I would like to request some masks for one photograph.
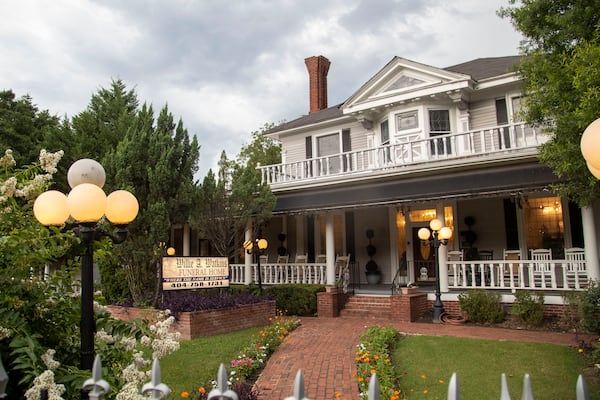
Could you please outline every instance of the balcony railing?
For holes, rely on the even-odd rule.
[[[342,153],[332,156],[316,158],[293,162],[258,167],[261,172],[263,182],[272,185],[307,182],[342,175],[346,176],[383,171],[387,173],[391,169],[412,166],[442,160],[453,160],[485,157],[510,158],[525,150],[531,150],[532,155],[537,153],[537,147],[549,139],[548,134],[543,134],[539,128],[534,128],[523,123],[517,123],[460,133],[441,135],[423,139],[417,136],[407,137],[406,142],[402,143]]]

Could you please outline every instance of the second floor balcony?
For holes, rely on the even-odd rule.
[[[477,164],[485,162],[497,162],[537,156],[539,146],[551,137],[540,129],[522,123],[516,123],[458,133],[450,133],[424,138],[419,135],[405,136],[395,144],[340,153],[335,155],[259,167],[263,182],[271,185],[273,189],[308,185],[323,182],[340,181],[422,171],[447,166]]]

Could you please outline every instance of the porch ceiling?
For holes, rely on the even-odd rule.
[[[551,169],[536,162],[528,164],[519,164],[490,168],[483,167],[477,170],[444,172],[437,170],[435,175],[411,177],[384,181],[380,180],[362,183],[354,183],[350,186],[330,186],[276,194],[277,200],[274,214],[312,212],[320,210],[351,208],[455,198],[497,196],[541,190],[558,181]]]

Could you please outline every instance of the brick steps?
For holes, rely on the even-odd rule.
[[[351,295],[347,301],[344,308],[340,312],[340,317],[359,318],[386,319],[390,319],[392,315],[391,309],[392,305],[392,298],[388,295]]]

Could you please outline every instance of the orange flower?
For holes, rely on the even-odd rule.
[[[427,376],[424,374],[422,374],[421,377],[421,379],[427,379]]]
[[[439,382],[440,384],[444,384],[444,380],[442,379],[440,379]]]
[[[188,393],[190,392],[185,391],[181,392],[180,396],[183,398],[189,398],[190,394]]]
[[[206,389],[204,387],[200,387],[198,390],[201,395],[206,394]]]
[[[364,380],[364,378],[362,377],[358,377],[358,382],[363,382]]]
[[[423,389],[423,394],[427,395],[429,392],[426,388],[424,391]]]
[[[336,391],[335,396],[337,398],[339,398],[343,395],[341,393],[337,392]]]
[[[375,374],[377,372],[376,369],[371,369],[370,372],[371,374]]]

